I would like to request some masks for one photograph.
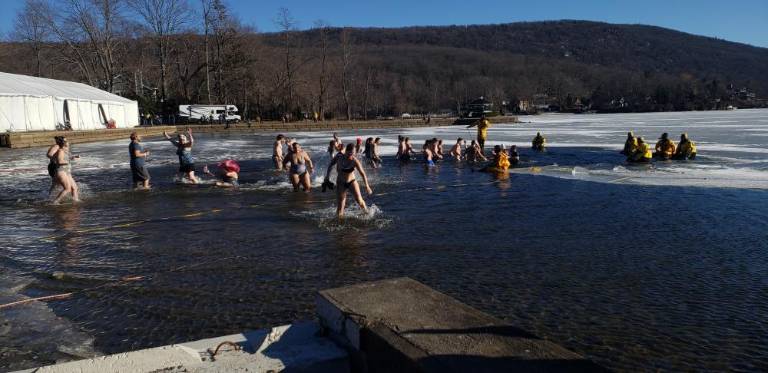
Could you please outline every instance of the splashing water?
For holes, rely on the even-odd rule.
[[[338,218],[336,212],[336,206],[324,208],[312,209],[299,212],[292,212],[293,215],[312,221],[320,228],[329,232],[348,231],[357,231],[371,229],[381,230],[389,226],[394,220],[385,215],[383,211],[376,205],[372,204],[368,206],[367,211],[363,211],[360,207],[355,204],[346,208],[343,218]]]

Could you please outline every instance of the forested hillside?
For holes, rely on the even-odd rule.
[[[0,71],[82,81],[138,100],[146,112],[173,112],[176,105],[190,103],[236,103],[249,117],[276,118],[299,118],[303,113],[318,111],[325,117],[358,118],[415,113],[460,112],[468,102],[482,95],[507,111],[527,110],[598,111],[650,111],[722,109],[729,105],[741,107],[765,106],[768,95],[768,49],[641,25],[620,25],[580,21],[537,22],[494,25],[391,28],[336,28],[320,23],[310,30],[297,31],[291,13],[284,9],[276,17],[281,33],[257,33],[239,23],[219,0],[204,0],[211,6],[195,25],[195,13],[181,20],[168,20],[171,27],[156,29],[138,13],[133,17],[120,12],[141,11],[137,4],[102,12],[66,8],[26,8],[18,17],[26,19],[0,48]]]

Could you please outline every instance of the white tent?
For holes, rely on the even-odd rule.
[[[64,129],[69,125],[74,130],[106,129],[108,120],[114,120],[117,128],[135,127],[139,123],[137,102],[125,98],[82,83],[41,78],[0,72],[0,132],[17,132]]]

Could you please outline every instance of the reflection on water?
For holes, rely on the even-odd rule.
[[[53,225],[57,231],[59,231],[62,236],[58,239],[54,241],[56,252],[55,260],[60,263],[66,266],[76,266],[80,258],[79,250],[83,243],[83,238],[77,231],[80,226],[81,212],[82,206],[77,205],[55,208],[53,212]]]
[[[522,165],[504,176],[478,172],[478,168],[445,160],[429,170],[420,161],[401,166],[388,156],[382,169],[368,171],[375,195],[365,197],[372,211],[367,215],[352,205],[345,221],[335,219],[334,192],[293,193],[284,174],[270,171],[270,135],[199,137],[195,151],[201,163],[226,158],[238,159],[243,171],[240,190],[223,190],[207,185],[176,185],[173,148],[147,140],[154,153],[150,165],[154,188],[151,192],[130,192],[125,141],[75,146],[81,156],[74,175],[90,191],[82,205],[51,207],[43,203],[48,182],[40,149],[0,153],[0,162],[18,173],[0,173],[0,204],[4,213],[0,254],[0,301],[80,290],[77,297],[0,314],[0,370],[14,369],[97,353],[111,353],[255,329],[312,317],[316,290],[376,279],[406,275],[618,370],[761,370],[768,359],[768,229],[768,199],[761,180],[768,180],[768,160],[754,151],[753,141],[729,124],[700,123],[679,114],[616,116],[541,116],[537,125],[493,126],[490,141],[525,144],[542,127],[553,146],[545,155],[521,151]],[[627,129],[622,120],[647,122],[633,125],[636,132],[655,133],[675,121],[702,142],[701,162],[655,164],[646,170],[626,166],[614,147],[620,147]],[[315,133],[311,139],[295,133],[322,171],[327,166],[326,139]],[[34,310],[39,327],[53,331],[29,344],[21,329],[7,330],[7,325],[28,325],[28,310]],[[461,128],[407,130],[412,138],[467,136]],[[742,115],[742,131],[750,131],[750,116],[767,116],[765,111],[736,113],[696,113],[706,123],[721,115]],[[396,131],[384,131],[385,154],[393,155]],[[144,276],[144,280],[87,290],[127,276]],[[345,140],[378,132],[342,133]]]

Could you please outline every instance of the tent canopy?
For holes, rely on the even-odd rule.
[[[138,106],[137,102],[82,83],[41,78],[0,72],[0,131],[5,132],[52,130],[67,128],[79,130],[102,129],[106,127],[108,121],[114,120],[119,128],[133,127],[138,125]]]
[[[0,72],[0,95],[5,96],[55,97],[63,99],[78,99],[105,102],[130,103],[134,101],[82,83],[50,79],[14,74]]]

